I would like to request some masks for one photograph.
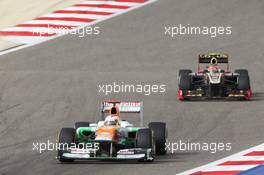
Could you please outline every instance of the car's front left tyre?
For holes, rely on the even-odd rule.
[[[166,153],[166,148],[165,146],[167,134],[166,123],[160,122],[151,122],[150,124],[149,122],[149,127],[153,132],[154,136],[154,140],[156,148],[155,150],[156,155],[165,155]]]
[[[151,129],[147,128],[143,128],[145,129],[139,129],[136,136],[136,148],[148,149],[152,149],[150,154],[152,154],[149,156],[154,157],[155,153],[155,146],[153,134]],[[138,161],[153,161],[154,159],[149,160],[143,159]]]

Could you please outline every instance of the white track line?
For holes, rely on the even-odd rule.
[[[239,158],[237,157],[236,159],[236,156],[233,160],[232,158],[232,161],[264,161],[264,156],[244,156],[240,157]]]
[[[114,5],[129,6],[134,6],[139,4],[141,3],[130,2],[126,2],[110,1],[83,1],[77,4],[91,4],[98,5],[103,4]]]
[[[101,15],[97,15],[83,14],[75,14],[59,13],[53,13],[43,16],[40,17],[70,17],[83,18],[98,19],[105,17],[106,16]]]
[[[11,27],[11,28],[0,30],[3,31],[25,31],[30,32],[41,33],[39,32],[47,33],[52,31],[51,29],[40,27]]]
[[[82,22],[78,22],[66,21],[59,21],[43,20],[30,20],[32,21],[28,21],[20,24],[47,24],[62,25],[73,26],[77,26],[81,27],[83,26],[87,26],[87,24]]]
[[[208,168],[204,170],[204,172],[217,171],[243,171],[248,170],[257,166],[259,165],[233,165],[231,166],[216,166],[208,167]]]
[[[216,166],[218,165],[228,161],[232,161],[245,160],[247,159],[252,160],[262,160],[264,157],[262,156],[244,156],[244,155],[254,151],[264,151],[264,144],[259,144],[261,145],[256,146],[240,152],[227,157],[213,162],[196,168],[190,170],[177,174],[178,175],[188,175],[201,171],[206,172],[216,170],[244,170],[242,171],[247,170],[255,167],[259,165],[239,165],[235,166],[231,165],[223,166]]]
[[[103,12],[107,12],[116,13],[124,10],[122,9],[118,9],[104,8],[88,7],[72,6],[73,7],[69,7],[63,10],[73,10],[88,11],[92,11]]]
[[[22,43],[26,44],[12,49],[9,50],[16,50],[16,49],[19,50],[19,48],[24,48],[32,46],[37,44],[40,43],[47,41],[47,38],[45,37],[29,37],[23,36],[25,37],[21,36],[19,37],[13,36],[6,36],[7,40],[13,42],[18,43]],[[0,55],[2,55],[2,52],[4,53],[5,52],[10,53],[7,51],[10,51],[8,50],[6,51],[2,51],[1,53],[0,51]]]

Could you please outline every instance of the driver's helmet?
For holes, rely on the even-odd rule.
[[[219,72],[219,68],[216,66],[212,66],[212,65],[208,67],[208,71],[212,73],[218,73]]]
[[[115,126],[119,125],[119,122],[117,117],[115,116],[110,115],[106,117],[104,122],[104,126]]]
[[[118,116],[120,116],[120,112],[118,107],[115,106],[113,107],[109,110],[109,115]]]

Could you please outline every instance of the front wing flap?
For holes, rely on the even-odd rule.
[[[83,160],[140,160],[153,161],[154,159],[153,155],[152,154],[152,150],[151,148],[147,149],[139,148],[133,148],[129,149],[122,149],[117,152],[116,156],[97,156],[94,149],[87,150],[79,149],[80,150],[77,149],[71,150],[62,154],[62,158],[66,159]]]

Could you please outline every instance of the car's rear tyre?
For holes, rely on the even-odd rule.
[[[59,135],[59,144],[60,146],[58,152],[58,160],[61,162],[72,162],[75,160],[73,159],[66,159],[62,157],[63,153],[68,153],[68,148],[70,148],[71,144],[74,143],[75,137],[75,129],[73,128],[62,128]]]
[[[81,127],[89,127],[90,123],[91,122],[76,122],[74,126],[75,130],[76,130]]]
[[[156,155],[165,155],[166,153],[166,147],[165,145],[167,136],[166,123],[160,122],[153,122],[149,123],[149,128],[153,131],[154,135],[154,138]]]
[[[250,81],[249,77],[248,70],[244,69],[239,69],[235,70],[236,71],[234,72],[239,74],[238,77],[237,81],[238,85],[238,90],[243,90],[245,91],[250,89]]]

